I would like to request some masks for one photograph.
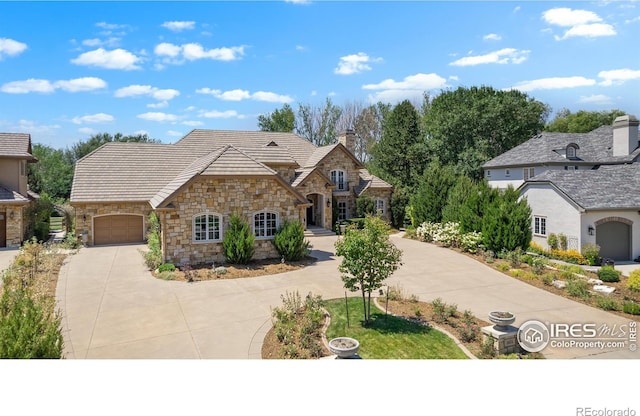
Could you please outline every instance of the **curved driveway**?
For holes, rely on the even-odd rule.
[[[84,248],[67,259],[60,273],[57,290],[58,305],[62,311],[66,358],[206,358],[210,359],[259,358],[262,341],[271,324],[270,309],[281,304],[280,296],[286,292],[297,291],[303,296],[310,292],[321,295],[326,299],[345,296],[337,268],[340,261],[333,256],[333,247],[336,237],[312,237],[313,255],[320,260],[303,270],[258,278],[219,280],[192,283],[165,281],[154,278],[146,269],[139,251],[145,246],[116,246]],[[611,328],[629,324],[627,319],[559,297],[516,280],[456,252],[428,244],[392,236],[394,243],[403,250],[403,265],[387,283],[401,287],[405,293],[418,295],[421,301],[429,301],[439,297],[448,303],[456,303],[460,312],[469,308],[476,316],[485,317],[490,310],[512,310],[517,316],[516,326],[531,318],[546,322],[607,324]],[[542,352],[549,358],[638,358],[640,353],[622,349],[570,349],[548,348]]]

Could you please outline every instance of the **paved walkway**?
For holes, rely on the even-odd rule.
[[[8,268],[12,264],[15,257],[18,253],[19,249],[7,248],[2,248],[0,251],[0,277],[2,276],[2,272]]]
[[[145,246],[121,246],[85,248],[67,260],[61,271],[57,291],[57,298],[64,317],[65,352],[66,358],[195,358],[238,359],[259,358],[263,337],[271,326],[270,315],[271,307],[281,305],[280,297],[285,291],[320,294],[325,300],[345,295],[337,268],[339,260],[332,255],[336,237],[312,237],[313,254],[320,260],[304,270],[257,278],[210,281],[191,283],[164,281],[153,278],[145,268],[138,250]],[[440,297],[447,303],[456,303],[459,310],[470,309],[476,316],[485,317],[490,310],[500,309],[513,311],[517,316],[516,326],[531,318],[547,322],[592,322],[611,326],[629,324],[627,319],[559,297],[506,276],[465,256],[443,248],[393,236],[393,240],[404,252],[403,265],[387,283],[401,286],[406,293],[418,295],[420,300],[427,301]],[[550,358],[594,357],[599,358],[638,358],[638,353],[622,350],[547,349],[543,352]]]

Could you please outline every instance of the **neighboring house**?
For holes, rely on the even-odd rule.
[[[161,243],[165,261],[173,263],[223,261],[222,241],[230,215],[237,213],[250,223],[256,236],[254,258],[276,257],[277,253],[271,241],[282,220],[300,220],[304,225],[330,229],[334,223],[333,210],[341,220],[355,216],[356,198],[362,195],[371,196],[384,217],[390,219],[389,206],[392,186],[368,173],[353,154],[355,135],[351,130],[341,135],[337,144],[319,147],[292,133],[198,130],[191,132],[175,144],[129,143],[108,143],[79,161],[76,166],[70,202],[75,207],[76,229],[88,245],[131,243],[144,241],[148,229],[147,218],[151,212],[157,212],[161,225]]]
[[[19,247],[23,241],[28,224],[26,218],[26,209],[37,196],[28,190],[27,177],[27,163],[37,162],[36,158],[32,155],[31,138],[29,134],[17,133],[0,133],[0,248],[9,247]]]
[[[532,209],[532,221],[533,241],[545,247],[550,233],[567,235],[569,249],[581,250],[585,244],[590,243],[600,246],[600,256],[626,262],[640,256],[640,173],[638,133],[638,120],[633,116],[617,117],[612,126],[603,126],[589,133],[543,133],[488,162],[483,166],[485,177],[493,187],[506,187],[509,183],[517,187]]]

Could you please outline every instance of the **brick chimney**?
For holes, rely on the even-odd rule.
[[[613,156],[626,156],[633,152],[638,146],[638,131],[639,121],[635,116],[631,115],[618,116],[613,123]]]
[[[344,146],[355,156],[356,140],[355,130],[348,129],[340,133],[338,137],[338,142]]]

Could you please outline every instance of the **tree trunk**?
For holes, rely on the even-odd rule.
[[[364,288],[362,290],[363,308],[364,315],[364,319],[365,327],[367,323],[368,325],[369,319],[369,318],[367,314],[366,299]]]

